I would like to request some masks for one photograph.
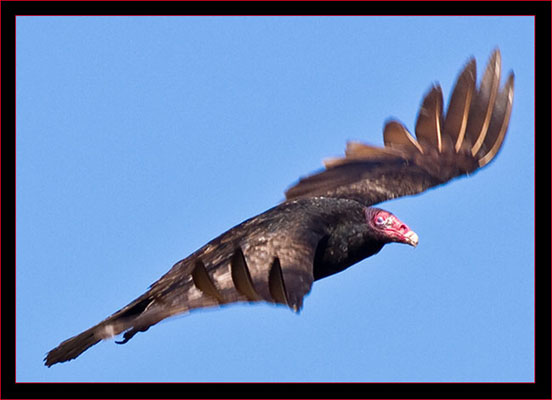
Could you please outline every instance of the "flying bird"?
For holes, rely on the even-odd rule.
[[[141,296],[93,327],[61,343],[46,355],[44,363],[48,366],[73,359],[102,340],[123,334],[122,343],[166,318],[198,308],[212,307],[235,302],[264,302],[284,304],[296,312],[301,309],[305,295],[309,293],[314,281],[333,275],[380,251],[385,244],[394,242],[417,246],[418,235],[392,213],[372,206],[389,199],[416,194],[445,183],[456,177],[470,174],[489,163],[497,154],[504,140],[512,108],[514,74],[510,73],[504,85],[500,89],[501,57],[498,49],[492,53],[479,86],[476,85],[476,61],[471,57],[458,77],[445,113],[441,88],[437,84],[425,95],[415,125],[416,138],[397,120],[389,120],[385,125],[383,135],[384,147],[377,147],[356,142],[348,142],[344,157],[326,160],[322,171],[301,179],[285,192],[286,198],[281,204],[232,228],[176,264]]]

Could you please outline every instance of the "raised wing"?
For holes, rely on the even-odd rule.
[[[354,199],[368,205],[403,196],[419,193],[437,185],[443,184],[456,177],[469,174],[489,163],[497,154],[503,142],[508,126],[512,107],[514,75],[510,73],[503,88],[499,89],[501,70],[501,57],[498,48],[491,56],[479,88],[476,87],[476,63],[472,57],[458,78],[450,99],[448,109],[444,115],[441,87],[435,85],[425,97],[418,115],[414,138],[401,123],[393,120],[387,122],[383,133],[385,147],[376,147],[354,142],[348,142],[345,157],[325,161],[326,170],[302,179],[286,191],[286,200],[319,196]]]
[[[284,304],[297,311],[302,307],[303,297],[310,291],[313,281],[313,262],[317,244],[321,237],[327,233],[323,218],[319,218],[316,207],[309,207],[300,201],[280,205],[231,229],[185,259],[175,264],[172,269],[151,286],[147,292],[103,321],[82,333],[63,342],[47,354],[45,361],[47,366],[72,359],[103,339],[109,338],[124,332],[124,339],[121,343],[125,343],[138,332],[143,331],[165,318],[199,308],[210,307],[236,302],[255,302],[262,301]]]

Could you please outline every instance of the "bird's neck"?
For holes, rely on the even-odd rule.
[[[385,243],[373,238],[364,221],[354,221],[349,220],[337,225],[333,231],[319,242],[315,256],[314,265],[314,279],[318,280],[342,271],[356,263],[379,252]]]

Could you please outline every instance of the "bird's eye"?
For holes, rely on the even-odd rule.
[[[378,216],[376,219],[376,223],[379,225],[383,224],[385,220],[382,216]]]

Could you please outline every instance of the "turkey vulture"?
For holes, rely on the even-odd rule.
[[[198,308],[211,307],[234,302],[267,302],[284,304],[297,312],[302,306],[303,298],[311,289],[313,282],[341,271],[381,250],[386,243],[397,242],[416,246],[419,238],[408,226],[391,213],[371,206],[389,199],[419,193],[462,175],[467,175],[488,164],[497,154],[502,144],[508,127],[513,98],[513,72],[500,90],[501,60],[500,51],[494,50],[480,84],[476,87],[476,63],[472,57],[457,79],[446,113],[443,109],[442,92],[440,86],[433,86],[424,98],[415,126],[416,138],[399,122],[392,119],[386,123],[383,134],[385,147],[376,147],[354,142],[348,142],[344,158],[326,160],[324,170],[302,179],[286,191],[286,199],[281,204],[230,229],[175,265],[142,295],[95,326],[63,342],[46,355],[44,363],[48,366],[73,359],[100,341],[124,333],[121,343],[125,343],[138,333],[166,318]]]

